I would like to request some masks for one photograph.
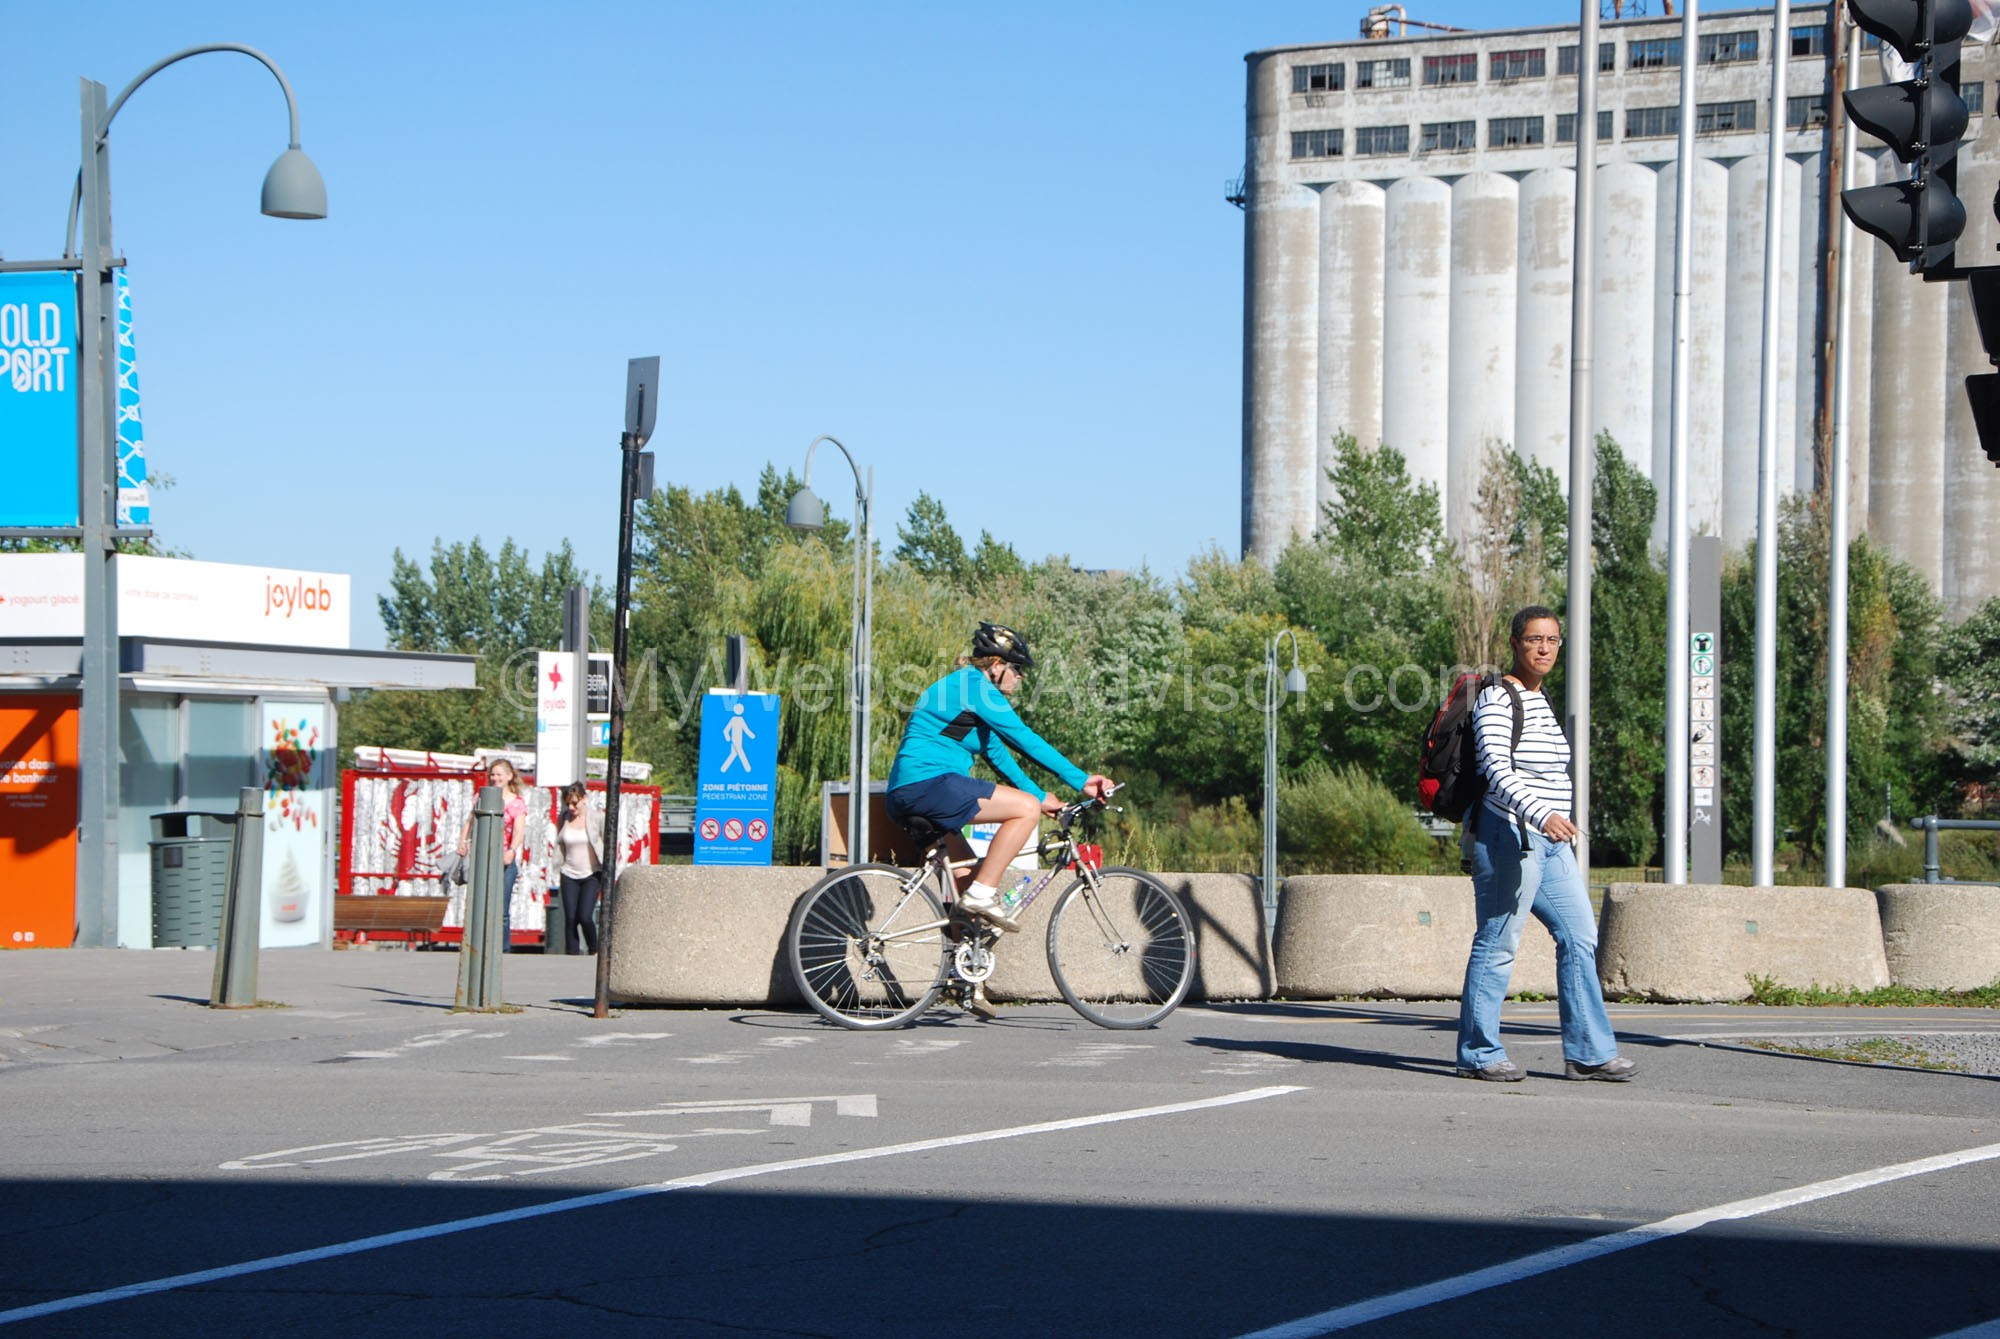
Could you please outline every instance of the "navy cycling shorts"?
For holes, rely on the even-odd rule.
[[[975,820],[980,803],[994,794],[997,783],[961,774],[947,774],[899,787],[887,793],[886,806],[890,817],[901,825],[910,815],[918,815],[948,830],[960,829]]]

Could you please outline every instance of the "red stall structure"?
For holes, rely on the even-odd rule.
[[[342,827],[334,930],[337,942],[358,940],[457,943],[463,935],[466,887],[443,879],[444,856],[454,852],[470,818],[476,793],[492,760],[510,760],[530,787],[526,858],[509,909],[510,942],[518,946],[540,945],[546,936],[546,902],[554,896],[559,859],[554,831],[560,797],[555,788],[534,787],[534,754],[530,751],[495,749],[460,755],[365,747],[355,749],[356,766],[341,771]],[[621,865],[658,862],[659,787],[633,783],[651,774],[644,764],[627,764],[620,793]],[[601,825],[604,781],[589,779],[594,821]],[[379,898],[426,899],[424,907],[372,905]]]

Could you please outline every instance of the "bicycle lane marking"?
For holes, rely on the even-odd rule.
[[[682,1190],[705,1188],[733,1181],[1143,1119],[1226,1107],[1306,1091],[1304,1086],[1286,1085],[1251,1089],[1207,1099],[1077,1117],[816,1156],[756,1164],[691,1175],[649,1185],[595,1193],[343,1242],[61,1298],[0,1312],[0,1325],[306,1264],[492,1227]]]
[[[1714,1223],[1752,1218],[1903,1179],[2000,1158],[2000,1143],[1869,1170],[1677,1215],[1648,1224],[1333,1309],[1242,1335],[1237,1339],[1313,1339],[1516,1282],[1701,1229]]]

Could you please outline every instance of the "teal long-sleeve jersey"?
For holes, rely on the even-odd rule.
[[[975,757],[984,757],[1009,783],[1038,798],[1045,792],[1024,774],[1010,746],[1079,791],[1089,776],[1027,726],[1006,698],[976,667],[968,665],[942,678],[925,691],[914,708],[888,776],[888,790],[950,774],[969,775]]]

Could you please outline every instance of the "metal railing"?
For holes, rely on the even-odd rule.
[[[2000,820],[1948,820],[1932,815],[1914,821],[1914,826],[1924,831],[1924,850],[1923,881],[1928,884],[1953,883],[1984,884],[1988,886],[1996,886],[1985,880],[1962,880],[1947,878],[1941,874],[1940,850],[1938,833],[1942,830],[1965,830],[2000,831]]]

